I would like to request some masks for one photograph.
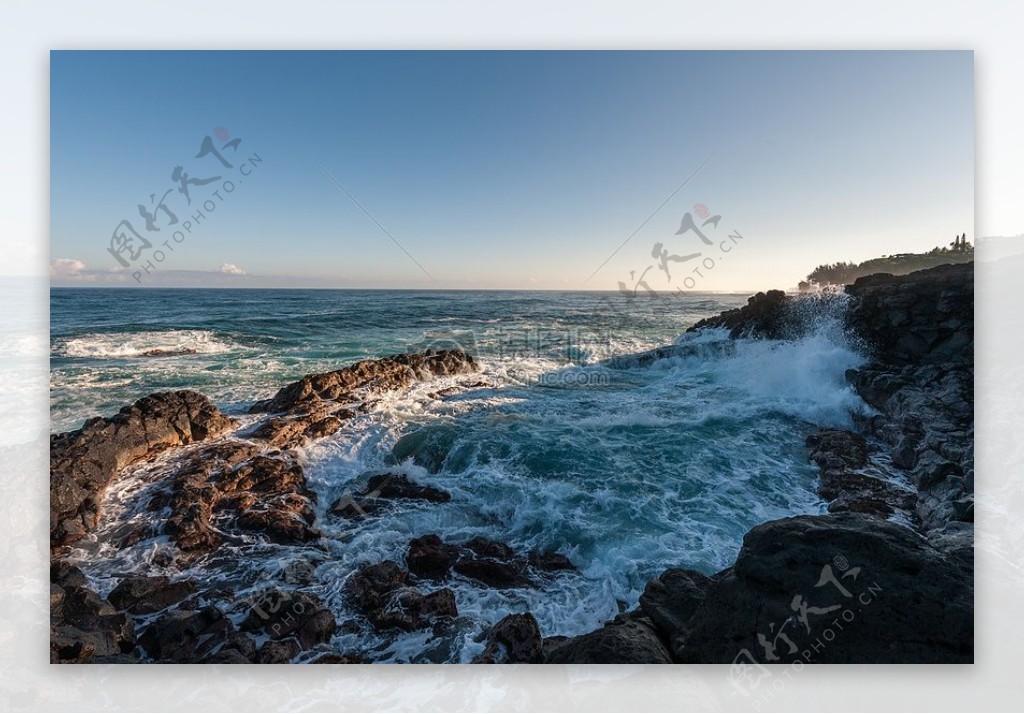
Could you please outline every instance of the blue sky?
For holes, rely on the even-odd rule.
[[[929,249],[964,231],[973,239],[973,55],[968,52],[54,52],[51,56],[51,274],[53,284],[196,285],[446,288],[611,289],[644,273],[653,289],[746,290],[792,286],[818,263]],[[178,225],[158,211],[153,232],[147,231],[137,207],[177,186],[170,176],[177,165],[194,178],[222,177],[208,185],[190,185],[191,207],[176,189],[165,200]],[[108,251],[114,227],[124,218],[155,245],[123,269]],[[675,235],[683,216],[699,203],[723,218],[704,231],[714,245],[706,246],[693,233]],[[230,170],[211,156],[195,158],[205,136],[241,142],[223,153]],[[671,278],[658,268],[651,249],[659,241],[671,255],[703,254],[700,259],[671,263]],[[217,204],[179,243],[170,238],[206,199]],[[151,254],[166,240],[175,248],[157,262]],[[353,202],[318,167],[324,166],[360,204]],[[154,267],[138,281],[131,277],[148,261]],[[210,197],[228,179],[235,191]],[[633,237],[591,278],[595,270],[634,232]],[[378,224],[416,259],[408,258]]]

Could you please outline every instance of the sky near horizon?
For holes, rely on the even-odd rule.
[[[974,61],[972,52],[52,52],[51,56],[51,285],[533,289],[634,289],[640,276],[652,290],[738,291],[792,287],[819,263],[927,250],[965,232],[974,240]],[[676,235],[687,212],[707,241],[692,230]],[[152,215],[150,231],[139,205]]]

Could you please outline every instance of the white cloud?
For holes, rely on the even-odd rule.
[[[241,275],[239,276],[247,275],[246,271],[237,265],[229,263],[222,263],[219,267],[218,272],[231,275]]]
[[[77,276],[86,269],[85,263],[80,260],[68,258],[56,258],[50,262],[50,277],[70,277]]]

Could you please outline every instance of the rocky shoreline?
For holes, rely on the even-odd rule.
[[[850,430],[820,429],[808,439],[808,456],[820,469],[819,491],[829,513],[780,519],[749,531],[734,565],[712,576],[673,567],[648,583],[637,607],[586,635],[568,638],[542,633],[532,613],[511,613],[488,630],[476,661],[491,663],[617,663],[968,662],[973,661],[973,264],[938,267],[904,276],[870,275],[848,287],[847,329],[863,341],[873,361],[846,375],[851,387],[877,411]],[[244,539],[315,544],[319,538],[315,494],[309,487],[296,449],[336,433],[380,394],[442,375],[473,379],[474,358],[459,351],[433,351],[366,361],[332,372],[307,376],[250,408],[250,417],[228,417],[199,393],[186,391],[151,394],[109,419],[92,419],[77,431],[51,436],[51,662],[364,662],[360,652],[334,652],[328,643],[345,627],[317,597],[302,590],[313,574],[296,562],[286,590],[273,586],[242,602],[229,592],[205,592],[193,580],[126,574],[104,599],[90,588],[83,572],[66,560],[71,549],[98,527],[107,488],[132,469],[150,468],[142,492],[147,518],[118,534],[119,549],[148,538],[168,541],[161,557],[180,567]],[[484,588],[532,587],[575,567],[557,552],[518,553],[505,544],[481,538],[455,543],[438,533],[411,539],[402,562],[385,561],[364,566],[344,581],[344,596],[371,626],[381,631],[445,630],[458,616],[458,604],[446,581],[456,575]],[[774,290],[751,297],[747,306],[698,323],[691,329],[727,328],[732,337],[788,338],[801,328],[792,317],[799,298]],[[330,506],[331,517],[356,519],[392,502],[444,503],[452,497],[445,491],[391,471],[366,475],[362,489]]]

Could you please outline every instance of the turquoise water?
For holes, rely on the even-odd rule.
[[[311,486],[318,494],[323,544],[303,547],[253,543],[227,547],[190,567],[188,574],[212,585],[227,584],[241,594],[282,578],[283,567],[300,559],[315,564],[316,580],[309,588],[328,601],[340,621],[353,620],[333,644],[387,661],[467,661],[479,650],[478,633],[509,612],[530,609],[546,635],[578,635],[636,604],[645,582],[670,566],[713,572],[732,563],[746,530],[769,519],[822,510],[803,440],[816,424],[848,425],[851,411],[866,409],[842,379],[844,371],[862,360],[826,311],[802,338],[790,341],[729,340],[715,332],[682,336],[697,319],[745,303],[744,296],[704,295],[630,301],[612,294],[512,292],[57,290],[51,291],[51,421],[54,431],[77,427],[86,417],[108,413],[155,389],[190,387],[207,394],[223,409],[236,413],[302,374],[337,368],[353,360],[434,346],[461,346],[479,356],[483,372],[470,378],[444,378],[384,397],[335,436],[308,447],[302,455]],[[497,591],[454,580],[461,618],[453,630],[384,637],[360,625],[341,595],[346,577],[359,565],[391,557],[401,562],[408,540],[428,532],[456,541],[482,534],[521,549],[551,548],[570,556],[580,572],[554,575],[532,588]],[[326,512],[329,505],[368,470],[395,465],[454,494],[451,503],[404,506],[358,522],[340,521]],[[101,590],[114,586],[116,574],[131,570],[163,572],[152,556],[167,544],[158,539],[116,552],[105,539],[125,519],[145,517],[132,503],[132,477],[113,490],[105,526],[76,554]],[[620,358],[676,341],[678,356],[647,363]],[[188,354],[143,358],[150,349]]]

